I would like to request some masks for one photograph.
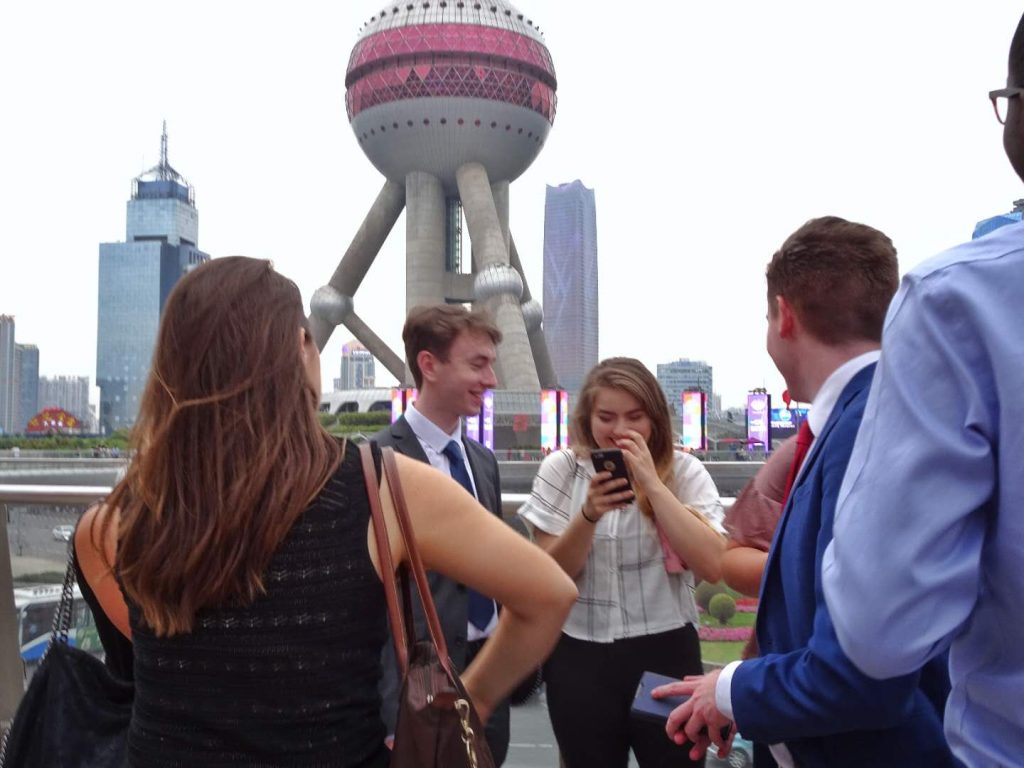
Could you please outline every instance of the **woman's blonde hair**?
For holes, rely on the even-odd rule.
[[[589,457],[590,451],[598,447],[591,428],[591,422],[597,391],[603,388],[620,390],[632,396],[638,401],[651,422],[651,434],[647,442],[659,478],[669,486],[674,482],[674,442],[669,409],[665,396],[653,374],[637,359],[623,357],[605,359],[590,370],[583,384],[570,424],[570,437],[574,451],[584,458]],[[639,489],[636,489],[638,506],[645,514],[654,515],[648,499]]]

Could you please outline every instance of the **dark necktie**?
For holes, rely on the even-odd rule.
[[[490,623],[495,610],[494,601],[490,598],[474,590],[467,587],[469,601],[468,608],[468,616],[470,623],[480,631],[485,630]],[[456,440],[451,440],[442,451],[448,460],[451,477],[465,488],[470,495],[476,498],[472,482],[464,460],[461,447]]]
[[[806,457],[813,442],[814,437],[809,424],[809,420],[805,418],[801,425],[797,435],[796,449],[787,479],[782,501],[783,506],[785,506],[798,474],[800,468]]]

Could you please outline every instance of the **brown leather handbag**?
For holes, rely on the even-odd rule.
[[[382,448],[382,462],[407,556],[407,562],[401,565],[397,575],[392,559],[370,443],[359,447],[363,471],[374,524],[374,532],[388,609],[392,637],[403,682],[399,702],[394,744],[390,764],[392,768],[495,768],[485,737],[483,726],[449,656],[423,565],[417,550],[392,448]],[[431,639],[416,641],[413,621],[410,570],[416,583]],[[399,581],[402,589],[401,608],[398,596]]]

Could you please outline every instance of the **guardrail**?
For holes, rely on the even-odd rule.
[[[21,658],[13,590],[13,575],[7,525],[6,504],[23,505],[86,506],[108,495],[112,489],[107,486],[67,486],[0,484],[0,511],[5,512],[0,530],[0,725],[5,727],[11,720],[24,692],[25,673]],[[513,519],[517,510],[530,496],[526,493],[502,493],[502,513],[506,520]],[[723,503],[727,508],[734,500],[730,498],[722,498]]]

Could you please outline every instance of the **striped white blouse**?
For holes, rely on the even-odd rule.
[[[694,576],[689,570],[672,574],[666,572],[661,545],[654,522],[632,504],[606,513],[596,525],[592,546],[583,570],[576,579],[579,595],[563,629],[566,634],[581,640],[605,642],[669,631],[699,621],[694,596]],[[578,460],[571,448],[550,454],[540,466],[529,499],[517,513],[537,528],[551,535],[559,535],[568,527],[570,520],[581,512],[594,471],[589,461]],[[675,452],[675,494],[679,500],[694,507],[718,530],[722,531],[723,512],[718,492],[710,475],[699,460],[687,454]]]

